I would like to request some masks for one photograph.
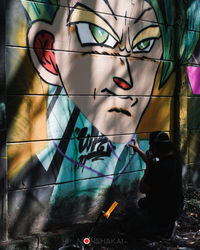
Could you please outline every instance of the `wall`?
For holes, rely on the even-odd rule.
[[[6,88],[4,78],[1,78],[1,85],[6,92],[1,95],[1,155],[2,167],[7,174],[1,176],[2,184],[2,239],[12,238],[77,223],[91,222],[95,220],[98,212],[115,200],[119,201],[118,212],[126,211],[126,207],[138,200],[138,183],[143,174],[144,164],[136,154],[131,154],[128,144],[135,137],[143,150],[147,150],[149,133],[157,130],[166,131],[176,143],[180,141],[180,146],[185,158],[187,172],[194,183],[198,183],[199,155],[199,96],[200,92],[199,81],[199,41],[200,5],[198,1],[144,1],[138,0],[114,1],[100,0],[96,1],[82,0],[78,1],[56,0],[29,1],[25,0],[11,0],[6,3],[6,29],[5,64],[2,51],[1,66],[6,75]],[[6,104],[6,125],[7,135],[5,140],[5,102]]]

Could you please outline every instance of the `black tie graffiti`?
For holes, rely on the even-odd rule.
[[[79,152],[81,154],[79,158],[79,163],[84,164],[89,160],[95,161],[100,160],[104,160],[104,157],[110,157],[112,151],[109,145],[109,140],[105,137],[99,136],[99,134],[98,130],[94,127],[92,127],[92,130],[90,135],[88,132],[88,128],[86,127],[81,129],[77,128],[76,129],[75,131],[77,135]]]

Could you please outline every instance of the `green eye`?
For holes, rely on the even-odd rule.
[[[146,53],[150,52],[153,46],[156,39],[155,38],[151,38],[149,39],[143,40],[136,44],[132,50],[132,52],[137,53]]]
[[[114,38],[109,32],[99,26],[98,26],[95,24],[90,23],[86,23],[82,22],[83,23],[77,23],[76,25],[76,29],[77,35],[81,45],[84,46],[103,46],[107,47],[114,48],[119,41]]]
[[[150,40],[145,40],[147,41],[141,41],[137,46],[139,50],[143,50],[147,48],[149,46],[150,42]]]
[[[101,44],[105,42],[108,38],[108,34],[109,36],[108,32],[107,32],[103,29],[95,25],[91,24],[89,24],[90,29],[92,33],[92,34],[97,42]]]

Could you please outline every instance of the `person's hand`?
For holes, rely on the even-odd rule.
[[[137,152],[138,152],[139,148],[140,150],[138,142],[134,139],[132,139],[130,144],[128,145],[131,147]]]

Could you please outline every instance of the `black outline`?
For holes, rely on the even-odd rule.
[[[125,16],[125,27],[127,23],[127,11],[126,9]]]
[[[121,48],[124,34],[123,33],[123,28],[122,30],[122,34],[119,44],[120,44],[119,49],[120,53],[122,50],[123,52],[125,48]]]
[[[60,86],[59,85],[56,89],[56,90],[53,96],[52,97],[52,98],[47,108],[47,119],[48,119],[52,111],[54,106],[55,106],[57,100],[62,90],[62,87]]]
[[[95,101],[96,95],[96,87],[94,90],[93,97]]]
[[[134,99],[130,96],[124,96],[126,97],[119,95],[118,95],[110,90],[106,88],[102,89],[104,90],[101,90],[102,93],[107,92],[108,94],[112,94],[108,96],[115,96],[121,99],[128,99],[132,100]]]
[[[125,60],[127,64],[127,68],[130,79],[131,89],[133,86],[133,82],[134,84],[132,77],[130,67],[127,56],[125,59]]]
[[[138,102],[138,99],[137,96],[135,101],[131,106],[131,107],[135,106]]]
[[[122,58],[120,58],[120,62],[124,65],[125,65],[124,60],[123,62]]]
[[[129,117],[131,117],[131,113],[128,111],[124,109],[120,108],[112,108],[107,111],[109,112],[115,112],[124,114],[128,116]]]
[[[132,48],[130,38],[130,30],[128,25],[128,39],[129,45],[131,49],[130,53],[131,51],[132,53]],[[127,50],[127,52],[128,52],[128,51]]]
[[[34,4],[36,9],[37,9],[39,16],[41,14],[39,9],[37,5],[39,4],[37,2],[33,2],[33,4]]]
[[[151,7],[147,8],[149,9],[142,10],[144,11],[140,14],[139,18],[138,16],[134,22],[134,24],[141,20],[141,18],[144,14],[146,11],[154,10],[153,11],[155,10]]]
[[[105,4],[107,5],[115,19],[117,20],[117,19],[116,15],[111,7],[109,2],[107,1],[109,0],[104,0]]]

